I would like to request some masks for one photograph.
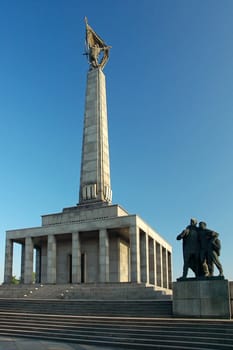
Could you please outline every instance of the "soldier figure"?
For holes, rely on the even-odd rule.
[[[101,50],[98,45],[99,44],[96,44],[92,47],[90,47],[89,52],[89,60],[92,66],[93,67],[97,68],[99,64],[98,62],[98,58],[101,51]]]
[[[199,231],[199,255],[201,271],[200,275],[202,276],[202,275],[206,277],[209,276],[209,271],[207,263],[208,257],[208,243],[209,245],[208,236],[208,230],[206,229],[206,225],[207,226],[205,222],[199,222],[198,233]]]
[[[207,263],[209,271],[209,275],[210,277],[213,276],[214,269],[214,265],[216,266],[219,271],[219,276],[223,276],[223,269],[221,264],[219,260],[220,251],[221,247],[221,243],[217,236],[215,232],[211,232],[213,233],[209,238],[208,236],[209,241],[208,246],[208,252]]]
[[[199,230],[200,238],[200,255],[201,263],[204,264],[206,263],[208,267],[207,276],[211,277],[212,276],[213,276],[214,269],[214,265],[217,265],[216,266],[219,271],[219,276],[223,276],[223,271],[222,266],[218,258],[220,254],[221,244],[220,240],[218,238],[219,234],[209,229],[207,229],[207,226],[205,222],[200,222],[199,224],[200,232]]]
[[[199,246],[198,235],[197,220],[193,218],[190,221],[190,225],[187,226],[185,230],[184,230],[177,236],[177,240],[179,240],[183,239],[183,260],[184,258],[183,273],[182,278],[186,278],[188,273],[188,268],[191,268],[195,274],[196,278],[198,276],[199,264]]]

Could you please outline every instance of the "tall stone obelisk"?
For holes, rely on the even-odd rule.
[[[79,204],[94,203],[111,203],[112,199],[112,195],[110,179],[110,169],[109,154],[108,131],[107,112],[106,95],[106,91],[105,76],[102,70],[108,59],[109,48],[86,22],[87,50],[87,55],[89,59],[90,69],[87,75],[87,80],[86,93],[82,152],[82,157],[80,183],[79,198]],[[103,57],[99,60],[100,53]]]

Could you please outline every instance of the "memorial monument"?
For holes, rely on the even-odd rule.
[[[5,268],[4,283],[11,283],[12,275],[12,265],[14,250],[14,242],[22,245],[21,272],[21,282],[25,284],[32,284],[33,268],[35,264],[36,282],[45,284],[80,283],[130,283],[152,285],[155,289],[171,292],[172,272],[171,260],[172,256],[172,247],[160,235],[138,216],[130,214],[118,204],[112,204],[112,194],[110,172],[106,93],[105,78],[103,70],[109,58],[110,48],[89,25],[86,18],[86,55],[88,59],[89,69],[87,76],[83,135],[79,201],[76,206],[65,208],[61,212],[42,216],[42,225],[38,227],[12,230],[6,232]]]
[[[177,240],[183,240],[183,275],[173,283],[173,312],[174,316],[183,316],[208,318],[230,318],[231,313],[230,302],[229,282],[224,279],[223,269],[219,259],[221,247],[221,243],[219,239],[219,234],[216,232],[207,228],[207,224],[201,220],[198,225],[197,219],[192,218],[189,225],[177,236]],[[193,271],[194,277],[187,277],[189,268]],[[218,269],[219,275],[214,277],[214,266]]]

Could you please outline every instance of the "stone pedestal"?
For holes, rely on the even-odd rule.
[[[178,281],[173,283],[173,315],[176,317],[185,317],[208,318],[227,318],[227,319],[231,317],[230,304],[229,284],[228,280],[214,278],[212,279],[205,279],[201,280],[191,279],[187,279],[182,281]]]

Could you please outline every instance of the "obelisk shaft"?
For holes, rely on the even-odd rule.
[[[84,122],[82,154],[81,175],[80,181],[79,204],[98,202],[105,202],[110,203],[112,197],[110,181],[109,147],[108,138],[107,108],[106,101],[106,92],[105,77],[100,67],[89,71],[87,77],[86,96]]]

